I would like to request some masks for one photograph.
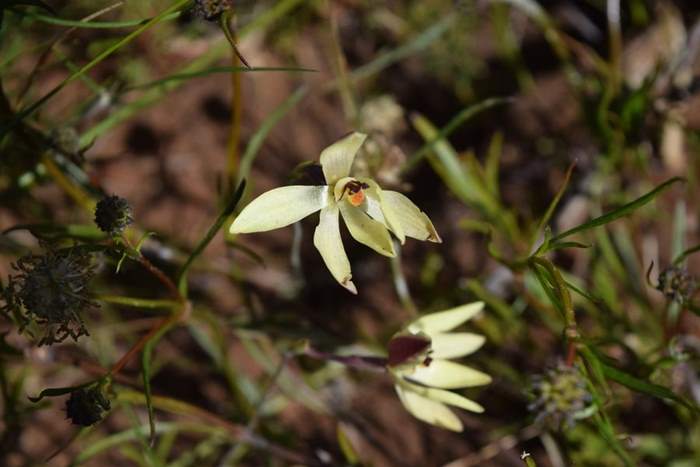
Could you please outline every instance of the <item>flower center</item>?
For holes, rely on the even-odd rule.
[[[369,188],[368,184],[360,182],[356,180],[352,180],[346,184],[344,189],[348,192],[348,200],[353,206],[357,207],[361,205],[365,198],[364,189]]]

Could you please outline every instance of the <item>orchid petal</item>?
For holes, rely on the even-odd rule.
[[[365,211],[370,217],[384,225],[388,230],[390,227],[382,211],[381,204],[380,200],[367,190],[368,192],[366,193],[365,202],[363,206]]]
[[[339,210],[337,204],[334,203],[322,209],[320,216],[320,221],[314,232],[314,244],[320,253],[326,265],[333,276],[340,284],[354,294],[357,294],[357,290],[351,279],[352,275],[349,261],[342,243],[339,226]]]
[[[244,208],[231,225],[230,230],[231,234],[269,231],[286,226],[298,221],[326,206],[328,202],[328,186],[301,186],[297,185],[277,188],[264,193],[253,200]]]
[[[450,331],[470,319],[482,310],[484,306],[484,302],[473,302],[440,312],[428,314],[411,323],[408,327],[408,330],[413,333],[423,332],[429,335],[436,333]]]
[[[357,178],[361,182],[370,186],[365,190],[367,195],[366,210],[371,217],[385,225],[399,240],[401,244],[405,244],[405,236],[400,224],[393,211],[385,209],[382,199],[382,190],[378,184],[373,180],[368,178]]]
[[[406,236],[420,240],[441,243],[441,240],[428,216],[423,212],[408,198],[402,194],[394,191],[385,191],[380,191],[382,208],[386,217],[390,220],[390,225],[398,224],[396,228],[398,229]]]
[[[473,412],[481,413],[485,410],[481,405],[457,393],[441,389],[425,387],[413,384],[403,380],[400,384],[408,391],[412,392],[429,399],[439,402],[451,405]]]
[[[365,134],[354,132],[324,149],[320,156],[320,161],[327,184],[332,185],[341,178],[348,176],[356,154],[366,138]]]
[[[485,337],[479,334],[463,332],[465,333],[441,333],[431,334],[431,347],[432,351],[430,357],[437,359],[450,359],[462,357],[471,354],[480,348],[485,343]]]
[[[452,389],[485,385],[491,383],[491,377],[483,372],[474,369],[448,360],[434,359],[427,364],[423,364],[415,367],[412,373],[407,372],[403,374],[405,378],[412,382],[416,382],[425,385],[445,389]]]
[[[373,249],[383,255],[391,257],[396,256],[391,238],[387,229],[384,225],[368,216],[364,211],[351,205],[344,200],[338,204],[344,220],[353,238],[359,242]]]
[[[415,392],[406,389],[396,384],[395,388],[400,399],[407,411],[417,418],[427,423],[453,431],[460,432],[464,429],[462,423],[456,415],[444,404],[424,397]]]

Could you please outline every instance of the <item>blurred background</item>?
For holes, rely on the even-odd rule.
[[[26,399],[50,387],[70,387],[98,377],[169,312],[99,297],[170,298],[167,288],[139,262],[126,259],[116,273],[119,255],[108,249],[100,254],[89,290],[99,305],[82,315],[90,335],[44,347],[18,325],[17,315],[0,314],[0,465],[226,466],[230,465],[519,466],[524,451],[540,466],[700,466],[700,323],[694,301],[698,257],[681,254],[698,244],[698,152],[700,148],[700,6],[694,1],[386,0],[231,0],[230,38],[249,67],[242,65],[216,18],[202,19],[185,1],[5,1],[0,39],[0,124],[0,230],[32,224],[0,235],[0,278],[6,287],[18,257],[42,251],[47,240],[101,245],[107,241],[92,224],[94,203],[106,194],[127,199],[135,222],[126,232],[148,260],[172,279],[223,210],[232,188],[244,177],[248,183],[238,210],[263,191],[293,182],[303,162],[316,161],[321,150],[353,130],[370,134],[353,170],[373,177],[382,187],[403,192],[431,217],[443,243],[407,241],[396,260],[379,256],[342,232],[359,295],[351,295],[334,281],[313,245],[314,215],[292,227],[233,238],[224,227],[191,266],[188,277],[189,317],[167,331],[151,351],[150,378],[157,437],[151,443],[140,357],[127,362],[108,389],[111,409],[100,423],[83,430],[66,420],[66,393],[34,403]],[[493,376],[493,384],[464,392],[485,407],[485,414],[459,412],[466,431],[455,434],[414,419],[401,405],[389,376],[299,354],[305,342],[326,353],[385,356],[387,340],[417,315],[483,299],[487,309],[466,327],[487,337],[487,345],[464,362]],[[572,237],[586,248],[559,248],[546,255],[570,284],[580,337],[595,358],[567,366],[566,324],[533,270],[517,266],[542,243],[546,225],[557,234],[633,201],[675,175],[685,178],[623,218]]]

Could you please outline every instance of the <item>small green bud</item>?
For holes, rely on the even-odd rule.
[[[119,235],[123,232],[125,228],[133,222],[132,211],[128,203],[125,199],[115,195],[101,199],[97,204],[95,212],[95,222],[101,230],[114,236]]]
[[[73,424],[83,426],[90,426],[102,420],[103,412],[110,410],[111,406],[109,401],[104,395],[100,386],[96,386],[89,388],[84,388],[78,389],[72,392],[70,397],[66,402],[66,418],[71,420]]]
[[[208,21],[216,21],[223,12],[231,9],[233,5],[233,0],[195,0],[193,11],[194,15]]]

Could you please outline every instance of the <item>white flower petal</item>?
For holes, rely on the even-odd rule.
[[[441,240],[428,216],[417,207],[409,198],[398,192],[382,190],[380,193],[382,206],[385,216],[397,222],[404,235],[413,238],[420,240],[441,243]]]
[[[423,332],[429,335],[436,333],[449,331],[453,329],[472,318],[482,310],[484,306],[484,302],[475,302],[463,305],[445,311],[428,314],[411,323],[408,327],[408,330],[413,333]]]
[[[404,377],[414,382],[429,386],[445,389],[452,389],[485,385],[491,383],[491,377],[483,372],[474,369],[448,360],[434,359],[427,365],[422,364],[415,367],[414,371],[404,373]]]
[[[388,229],[389,227],[381,208],[380,200],[371,193],[367,192],[365,199],[365,203],[363,203],[363,207],[366,213],[375,220],[379,222],[383,225]]]
[[[408,391],[413,392],[429,399],[458,407],[473,412],[481,413],[485,410],[481,405],[457,393],[441,389],[425,387],[402,381],[400,384]]]
[[[271,190],[260,195],[245,207],[231,225],[230,230],[231,234],[269,231],[286,226],[298,221],[326,206],[328,202],[328,186],[287,186]]]
[[[415,392],[406,389],[396,384],[395,388],[400,399],[407,411],[417,418],[427,423],[441,427],[452,431],[461,432],[463,429],[463,425],[457,416],[444,404],[427,398],[420,395]]]
[[[480,348],[485,343],[485,337],[479,334],[463,332],[465,333],[441,333],[431,334],[431,347],[432,351],[430,357],[437,359],[450,359],[462,357],[471,354]]]
[[[370,216],[382,223],[397,237],[402,245],[405,243],[405,236],[402,227],[393,210],[387,209],[383,202],[382,196],[383,192],[381,188],[374,180],[367,178],[358,178],[358,180],[370,186],[366,191],[367,195],[367,211]]]
[[[388,231],[385,226],[369,217],[362,209],[352,206],[343,199],[338,205],[344,220],[353,238],[383,255],[391,257],[395,256],[394,246]]]
[[[354,159],[354,157],[366,138],[365,134],[354,132],[324,149],[320,156],[320,161],[327,184],[332,185],[338,180],[349,175]]]
[[[340,284],[354,294],[357,294],[357,290],[352,280],[351,267],[342,243],[339,227],[339,210],[336,203],[333,203],[321,210],[320,217],[320,221],[314,232],[314,244],[320,253],[326,265],[333,276]]]

